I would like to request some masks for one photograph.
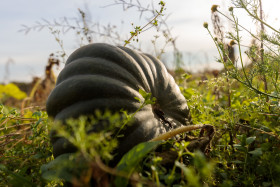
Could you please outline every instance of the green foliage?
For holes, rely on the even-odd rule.
[[[89,162],[86,161],[86,159],[82,158],[80,154],[79,155],[71,153],[67,153],[59,156],[55,159],[47,163],[42,165],[41,168],[42,178],[46,181],[52,181],[58,183],[67,182],[75,184],[81,184],[81,182],[75,182],[75,180],[80,181],[86,182],[88,183],[89,182],[88,173],[90,166]]]
[[[143,160],[143,158],[157,146],[162,142],[160,141],[156,141],[154,142],[147,142],[141,143],[137,145],[133,148],[126,154],[124,155],[118,164],[116,168],[118,172],[119,171],[126,172],[127,174],[128,179],[132,173],[139,164],[139,162]],[[126,179],[119,177],[117,179],[116,177],[115,184],[117,186],[126,186],[128,181]]]
[[[132,119],[134,114],[128,114],[123,111],[123,115],[107,113],[97,113],[95,118],[88,118],[82,117],[76,120],[68,120],[68,126],[57,125],[58,134],[65,137],[78,148],[78,152],[74,154],[68,154],[62,155],[53,160],[51,153],[48,128],[54,126],[48,120],[45,112],[25,110],[23,116],[16,110],[1,106],[1,139],[2,153],[0,169],[1,185],[17,186],[19,183],[28,186],[32,184],[39,185],[58,185],[67,182],[79,185],[90,185],[90,179],[93,175],[93,171],[100,169],[112,177],[107,180],[112,184],[115,180],[118,187],[122,184],[130,184],[132,180],[138,184],[176,186],[201,186],[205,184],[212,186],[275,186],[279,185],[280,170],[279,125],[279,101],[275,99],[266,100],[266,97],[259,95],[236,81],[222,74],[215,79],[211,74],[206,74],[207,80],[202,81],[199,77],[184,74],[176,77],[182,92],[188,101],[194,124],[213,124],[216,129],[216,135],[212,142],[211,151],[205,155],[199,152],[190,153],[187,148],[188,142],[184,141],[168,140],[156,150],[152,149],[159,143],[144,143],[137,146],[125,155],[116,168],[103,168],[99,158],[106,164],[113,158],[112,151],[117,145],[117,140],[110,135],[118,132],[114,127],[125,128],[129,123],[128,119]],[[89,134],[90,129],[88,124],[95,123],[99,120],[107,120],[108,128]],[[146,100],[136,99],[144,106],[155,102],[151,95],[140,90],[141,95]],[[165,152],[169,155],[175,154],[172,160],[168,160]],[[26,127],[30,129],[21,129]]]
[[[112,114],[108,111],[103,113],[96,111],[94,116],[82,116],[77,119],[68,119],[65,124],[58,122],[52,125],[52,129],[56,131],[56,136],[65,138],[77,148],[77,152],[72,154],[64,154],[59,156],[52,161],[42,166],[41,169],[43,179],[49,182],[55,181],[56,182],[69,182],[73,184],[84,186],[85,185],[89,185],[91,177],[95,169],[101,166],[91,167],[95,163],[104,162],[108,164],[113,158],[112,152],[117,148],[118,143],[116,138],[122,136],[121,133],[124,128],[129,124],[135,114],[145,106],[149,104],[153,104],[156,98],[152,98],[150,93],[146,93],[145,91],[140,89],[139,92],[144,99],[143,101],[139,98],[134,98],[142,104],[135,113],[129,114],[125,111],[120,111],[123,113],[118,113]],[[127,178],[129,178],[135,168],[147,153],[148,153],[161,142],[147,142],[138,145],[125,155],[116,167],[116,172],[125,173],[125,179],[122,177],[117,177],[115,183],[119,186],[124,186],[127,182]],[[103,161],[99,161],[100,157]]]
[[[241,69],[238,68],[237,63],[238,61],[232,58],[229,50],[227,50],[223,40],[213,36],[208,27],[205,27],[206,23],[204,23],[204,27],[207,29],[215,44],[219,53],[220,58],[218,61],[222,63],[229,77],[233,78],[253,91],[268,98],[274,98],[279,100],[280,98],[279,90],[280,86],[278,78],[279,72],[279,36],[280,32],[272,26],[262,20],[262,13],[258,14],[257,11],[263,12],[262,11],[261,3],[251,2],[247,0],[235,0],[233,4],[236,6],[229,9],[230,18],[216,8],[217,5],[213,5],[215,8],[213,14],[218,13],[227,18],[233,25],[234,32],[227,32],[226,38],[231,40],[230,45],[232,48],[235,44],[238,50],[238,54],[240,61]],[[252,20],[258,22],[261,27],[258,36],[238,23],[238,17],[234,13],[234,8],[241,8],[247,12]],[[242,53],[242,46],[241,34],[242,30],[247,32],[251,35],[254,42],[246,51],[245,53],[250,60],[251,64],[248,68],[245,65],[244,57]],[[267,34],[264,29],[264,26],[271,30],[273,34]],[[219,37],[224,37],[222,33]]]
[[[208,22],[203,25],[209,32],[216,46],[220,56],[218,61],[224,64],[224,70],[217,76],[205,73],[203,77],[195,75],[181,74],[182,70],[176,72],[175,78],[188,102],[194,124],[212,124],[216,130],[215,136],[211,143],[211,148],[204,153],[197,151],[191,152],[187,149],[189,144],[185,135],[163,142],[147,142],[137,145],[126,154],[114,169],[109,163],[114,157],[112,152],[118,145],[116,138],[122,135],[120,131],[127,126],[135,114],[128,114],[125,110],[118,114],[107,112],[101,114],[97,112],[94,117],[83,117],[66,121],[68,125],[54,124],[49,121],[45,111],[38,110],[34,108],[20,111],[0,104],[0,186],[57,186],[69,183],[79,186],[92,186],[91,179],[118,186],[132,185],[149,186],[280,186],[280,138],[279,63],[279,31],[263,21],[257,13],[259,7],[245,0],[234,0],[235,6],[229,8],[231,18],[219,11],[217,5],[212,6],[212,12],[224,16],[234,24],[233,32],[228,32],[227,37],[231,40],[230,45],[235,45],[239,51],[240,66],[231,58],[224,41],[218,36],[213,36],[209,29]],[[249,30],[240,25],[234,12],[235,8],[243,8],[256,21],[266,26],[274,32],[271,36],[262,31],[258,36],[250,32],[251,37],[260,42],[251,45],[245,52],[251,63],[246,66],[241,48],[242,42],[240,35],[241,30],[246,31]],[[61,155],[53,159],[49,136],[49,128],[55,129],[59,135],[67,138],[79,150],[75,153]],[[149,93],[139,90],[143,98],[134,98],[141,103],[140,111],[144,106],[157,102]],[[0,86],[1,99],[7,96],[16,98],[21,95],[14,86],[11,92]],[[91,132],[92,123],[97,125],[99,121],[106,121],[106,126],[98,131]],[[131,35],[139,34],[141,27],[135,27],[135,31]],[[150,24],[157,26],[156,18]],[[198,132],[193,132],[187,135],[198,135]],[[181,61],[179,52],[177,62]],[[85,29],[83,35],[88,35]]]
[[[227,32],[227,38],[231,40],[230,45],[237,45],[241,68],[237,66],[238,61],[234,61],[225,45],[223,40],[213,36],[208,28],[204,26],[208,31],[216,45],[220,56],[219,61],[223,63],[225,68],[225,74],[220,78],[204,82],[205,86],[214,85],[208,92],[203,94],[195,99],[191,99],[194,103],[192,112],[194,116],[199,116],[199,120],[206,121],[212,124],[216,124],[217,132],[211,156],[218,163],[216,169],[216,180],[223,186],[276,186],[280,185],[279,174],[279,156],[280,150],[278,145],[280,140],[279,136],[280,128],[279,82],[278,78],[279,72],[279,46],[276,42],[272,42],[264,31],[263,26],[265,25],[274,32],[273,35],[278,35],[279,31],[266,23],[262,20],[262,16],[257,13],[258,11],[262,12],[261,5],[251,1],[243,0],[233,0],[235,6],[229,9],[230,17],[219,11],[215,4],[212,8],[212,13],[218,14],[225,17],[233,23],[233,28],[235,32]],[[261,25],[260,35],[256,35],[251,32],[239,24],[237,16],[233,13],[235,8],[241,8],[247,12],[251,18]],[[242,31],[249,32],[253,39],[257,41],[250,46],[245,53],[250,61],[250,65],[245,66],[244,57],[241,48],[242,44],[241,35]],[[197,105],[197,101],[202,101],[206,101],[201,105]]]
[[[162,145],[160,152],[154,152],[144,161],[142,169],[142,175],[148,179],[152,181],[158,186],[202,186],[206,183],[210,185],[214,185],[212,176],[215,163],[207,160],[204,154],[199,151],[192,153],[187,150],[188,142],[183,141],[179,142],[173,140],[169,140]],[[173,155],[175,159],[168,160],[169,155]]]
[[[1,85],[0,83],[0,101],[4,101],[6,99],[10,97],[12,97],[19,100],[23,99],[27,97],[26,93],[21,91],[15,84],[11,83],[10,83],[6,85]]]
[[[214,168],[214,164],[212,162],[208,162],[205,157],[201,152],[196,152],[193,154],[191,154],[193,158],[193,165],[189,167],[183,164],[178,161],[175,161],[175,165],[180,168],[183,172],[186,180],[187,182],[188,183],[184,185],[191,186],[196,186],[198,187],[202,185],[200,181],[204,181],[208,183],[209,184],[211,184],[211,180],[213,180],[211,177]]]
[[[0,105],[0,155],[0,186],[21,186],[32,186],[33,184],[42,185],[48,185],[41,179],[40,169],[39,169],[42,164],[52,160],[52,155],[48,132],[48,120],[46,112],[35,110],[34,111],[26,110],[20,112],[17,110]]]
[[[98,110],[95,114],[95,117],[90,117],[82,116],[77,119],[68,119],[65,125],[58,122],[53,125],[53,128],[56,132],[56,136],[65,138],[72,144],[76,147],[83,157],[87,159],[92,159],[98,155],[102,155],[102,158],[108,161],[114,157],[110,154],[117,146],[117,141],[113,136],[123,124],[121,117],[118,113],[112,115],[109,111],[101,114]],[[94,127],[96,132],[92,132]],[[100,121],[104,123],[100,124]]]
[[[215,175],[214,180],[215,185],[228,186],[260,185],[275,186],[280,184],[279,176],[280,174],[279,169],[280,149],[278,145],[280,141],[279,134],[280,130],[279,126],[280,122],[279,113],[279,100],[271,99],[267,101],[265,97],[261,96],[250,90],[245,86],[232,79],[228,79],[225,75],[218,78],[214,78],[208,75],[208,80],[204,81],[200,81],[196,79],[188,80],[182,83],[181,89],[187,99],[188,99],[194,123],[213,124],[216,128],[216,134],[212,144],[212,149],[210,153],[209,158],[217,164],[214,170]]]

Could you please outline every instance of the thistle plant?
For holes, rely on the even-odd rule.
[[[230,39],[232,44],[237,46],[239,59],[241,67],[240,70],[237,65],[237,61],[233,61],[228,52],[224,47],[224,45],[210,32],[207,22],[203,24],[212,38],[216,46],[219,53],[219,62],[223,63],[225,70],[229,76],[235,79],[257,94],[259,94],[268,98],[280,99],[279,86],[280,86],[278,78],[279,72],[279,40],[280,36],[279,31],[267,23],[262,18],[262,13],[258,14],[256,10],[260,9],[261,1],[258,4],[244,0],[236,0],[233,5],[235,6],[229,8],[229,12],[230,16],[227,16],[219,10],[217,5],[212,5],[212,12],[216,12],[230,21],[233,25],[234,32],[227,32],[227,38]],[[239,24],[238,17],[234,13],[234,9],[241,8],[248,13],[251,18],[261,24],[261,32],[255,34]],[[251,46],[245,53],[251,61],[249,65],[245,65],[241,36],[241,31],[247,32],[259,43]],[[264,32],[264,27],[265,27],[273,31],[271,35]]]
[[[222,72],[225,76],[219,78],[224,78],[226,82],[231,83],[231,92],[228,94],[231,99],[231,106],[226,108],[219,98],[204,96],[206,101],[205,104],[213,106],[204,110],[203,115],[207,114],[214,115],[206,119],[210,121],[216,121],[217,136],[215,142],[220,142],[221,147],[214,147],[211,153],[213,157],[217,159],[219,165],[216,169],[217,179],[221,181],[222,186],[241,186],[246,185],[275,186],[280,185],[278,167],[279,169],[279,148],[270,153],[266,152],[279,143],[279,119],[280,114],[279,101],[280,97],[279,90],[279,73],[280,63],[279,52],[279,31],[264,20],[262,5],[262,1],[234,0],[232,6],[228,10],[228,14],[221,11],[218,5],[213,5],[211,10],[217,20],[221,18],[227,19],[232,25],[231,31],[224,32],[225,27],[219,27],[219,24],[214,23],[214,33],[210,31],[208,23],[203,24],[213,41],[217,49],[219,55],[218,62],[223,63],[224,67]],[[239,18],[236,14],[236,9],[245,11],[248,15],[258,26],[255,33],[239,23]],[[244,33],[249,34],[251,41],[250,46],[244,45]],[[228,45],[232,46],[237,52],[237,57],[232,58]],[[197,106],[191,106],[194,108],[192,117],[196,116],[198,111]],[[268,178],[262,177],[266,173],[270,173]],[[214,80],[209,80],[206,84],[210,83]],[[271,160],[274,164],[270,164]]]

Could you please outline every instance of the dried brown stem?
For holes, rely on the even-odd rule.
[[[175,136],[178,134],[184,133],[187,132],[194,130],[200,129],[206,127],[210,125],[208,125],[202,124],[204,125],[193,125],[180,127],[173,130],[167,132],[158,136],[159,137],[156,137],[149,141],[155,141],[166,140]]]

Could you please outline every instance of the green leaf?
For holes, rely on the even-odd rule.
[[[57,158],[50,162],[41,166],[41,168],[42,178],[48,181],[64,179],[66,181],[71,182],[71,178],[72,180],[74,176],[73,174],[70,170],[71,165],[73,165],[73,160],[71,157],[75,154],[71,153],[67,153],[59,156]]]
[[[134,99],[135,99],[140,103],[141,103],[141,99],[137,97],[134,97]]]
[[[238,150],[242,151],[246,151],[246,148],[243,146],[239,144],[235,144],[233,145],[235,149],[236,148]]]
[[[159,145],[163,141],[156,141],[152,142],[144,142],[139,144],[132,148],[129,152],[124,155],[120,161],[117,166],[117,170],[120,171],[125,172],[127,173],[127,177],[129,178],[141,160],[151,151]],[[117,177],[115,181],[115,185],[118,186],[126,186],[127,184],[127,179],[121,177]]]
[[[257,148],[254,150],[247,153],[254,155],[255,156],[261,156],[262,154],[263,153],[261,148]]]
[[[246,138],[246,145],[248,145],[255,141],[256,137],[257,136],[252,136],[254,137],[250,137]]]
[[[145,98],[147,94],[143,89],[139,89],[139,93],[144,97],[142,98]]]
[[[41,121],[42,123],[42,118],[38,118],[40,119],[31,127],[36,128],[40,123]]]
[[[238,164],[242,164],[245,163],[239,160],[235,160],[233,161],[231,162],[233,163]]]

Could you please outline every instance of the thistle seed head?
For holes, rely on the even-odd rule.
[[[203,27],[207,29],[208,28],[208,24],[209,23],[205,22],[203,23]]]
[[[231,46],[235,45],[237,43],[233,40],[231,40],[229,44]]]
[[[216,12],[218,8],[218,5],[212,5],[211,10],[212,13]]]

